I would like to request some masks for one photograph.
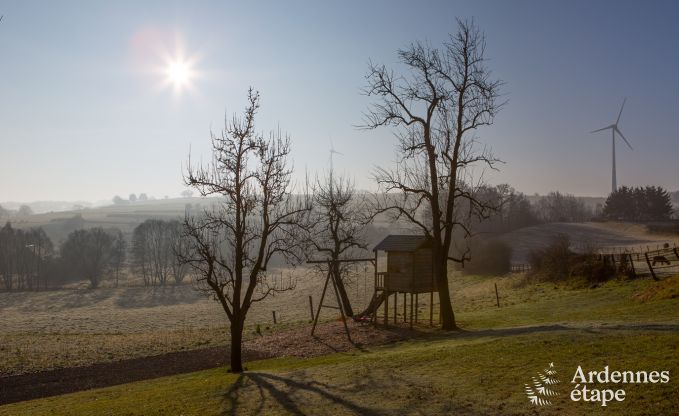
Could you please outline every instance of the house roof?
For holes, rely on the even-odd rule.
[[[423,247],[428,244],[428,240],[425,236],[419,235],[389,235],[375,246],[373,251],[392,251],[411,252]]]

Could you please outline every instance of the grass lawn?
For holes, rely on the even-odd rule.
[[[358,414],[363,415],[402,414],[515,414],[574,415],[599,414],[662,415],[677,414],[679,403],[679,300],[676,290],[679,280],[611,282],[596,289],[568,290],[550,285],[520,286],[515,279],[499,279],[464,277],[457,280],[456,312],[466,331],[357,351],[303,360],[286,358],[247,363],[249,370],[242,375],[229,374],[222,368],[2,406],[0,415],[42,414],[89,415],[123,414],[136,415],[288,414]],[[593,384],[590,388],[625,390],[626,400],[603,407],[596,403],[572,402],[569,395],[574,386],[570,383],[578,364],[586,371],[601,371],[605,365],[612,371],[670,371],[670,382],[663,384]],[[553,388],[560,394],[550,399],[553,405],[538,407],[530,404],[524,392],[524,386],[552,361],[560,383]],[[493,307],[494,292],[487,292],[497,280],[503,307]]]
[[[459,324],[465,328],[476,329],[558,323],[585,324],[595,324],[670,322],[679,323],[679,276],[664,279],[658,283],[648,279],[640,279],[629,281],[610,281],[595,289],[573,289],[567,290],[550,283],[544,283],[517,287],[517,279],[504,280],[463,276],[456,283],[459,295],[454,298]],[[498,282],[501,308],[495,307],[494,282]],[[478,295],[485,292],[484,298]]]
[[[15,415],[27,414],[88,415],[123,414],[148,415],[288,414],[357,414],[361,415],[394,414],[534,414],[535,410],[544,415],[571,414],[673,414],[679,404],[679,383],[672,378],[669,384],[646,385],[631,384],[605,387],[626,389],[626,401],[609,404],[605,409],[596,403],[571,402],[567,395],[573,387],[569,380],[578,364],[586,370],[598,370],[608,365],[615,370],[669,370],[671,375],[679,374],[679,336],[676,332],[616,331],[593,332],[576,329],[494,336],[466,336],[430,341],[413,341],[351,354],[339,354],[306,360],[279,359],[251,363],[247,372],[242,375],[229,374],[223,368],[32,401],[0,407],[0,414]],[[553,399],[553,405],[539,408],[531,406],[523,392],[524,384],[553,361],[561,382],[554,389],[561,394]]]

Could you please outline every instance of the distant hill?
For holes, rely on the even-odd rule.
[[[0,206],[8,210],[17,211],[21,205],[28,205],[34,213],[38,214],[42,213],[67,211],[104,205],[103,201],[98,203],[93,203],[89,201],[45,201],[23,202],[8,201],[4,202],[0,202]]]
[[[98,227],[109,228],[119,228],[128,239],[136,226],[147,219],[153,218],[164,219],[182,219],[187,210],[199,210],[213,203],[216,198],[176,198],[172,199],[165,199],[129,202],[124,204],[95,207],[82,207],[63,211],[45,212],[23,217],[14,217],[9,219],[14,227],[21,228],[42,227],[55,244],[64,240],[69,233],[77,229]],[[2,218],[3,222],[8,219]]]

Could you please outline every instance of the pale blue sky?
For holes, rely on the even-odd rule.
[[[623,97],[629,98],[619,126],[636,150],[618,146],[618,185],[656,184],[679,190],[679,121],[679,2],[582,1],[384,2],[373,1],[303,2],[40,1],[3,1],[0,8],[0,92],[0,201],[110,199],[113,195],[145,192],[159,197],[181,193],[181,168],[191,147],[195,156],[209,154],[209,129],[220,130],[225,112],[242,111],[250,84],[262,92],[262,109],[258,127],[267,130],[279,127],[293,138],[294,163],[300,174],[325,168],[331,137],[336,149],[345,155],[335,157],[335,166],[352,174],[359,189],[375,189],[370,174],[374,165],[389,165],[394,158],[391,131],[360,131],[354,128],[370,101],[360,94],[369,59],[391,65],[396,61],[395,50],[417,39],[439,44],[454,28],[455,17],[474,17],[487,36],[487,55],[494,73],[505,81],[508,104],[492,127],[479,131],[480,139],[506,162],[490,181],[506,182],[527,193],[544,193],[555,189],[580,195],[606,195],[610,189],[610,136],[606,133],[591,135],[589,131],[613,123]],[[163,76],[148,69],[163,65],[161,50],[174,55],[176,40],[180,41],[187,56],[196,58],[193,88],[178,95],[162,85]]]

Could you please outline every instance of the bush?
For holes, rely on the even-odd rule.
[[[591,248],[584,254],[572,252],[570,248],[570,239],[565,235],[558,235],[552,243],[543,249],[533,251],[530,255],[530,262],[531,268],[530,277],[538,281],[583,281],[589,284],[597,284],[611,279],[617,276],[617,271],[614,263],[598,256],[595,249]],[[624,264],[619,266],[622,273],[627,269]]]
[[[510,262],[512,251],[510,246],[501,241],[495,240],[492,240],[481,243],[477,248],[472,250],[472,261],[465,264],[463,271],[466,274],[497,275],[501,275],[510,272],[511,266]]]
[[[567,279],[570,275],[571,266],[570,262],[574,254],[570,249],[570,240],[568,236],[562,234],[555,237],[551,244],[542,249],[533,250],[529,256],[529,261],[531,268],[531,275],[539,280],[555,281]]]

